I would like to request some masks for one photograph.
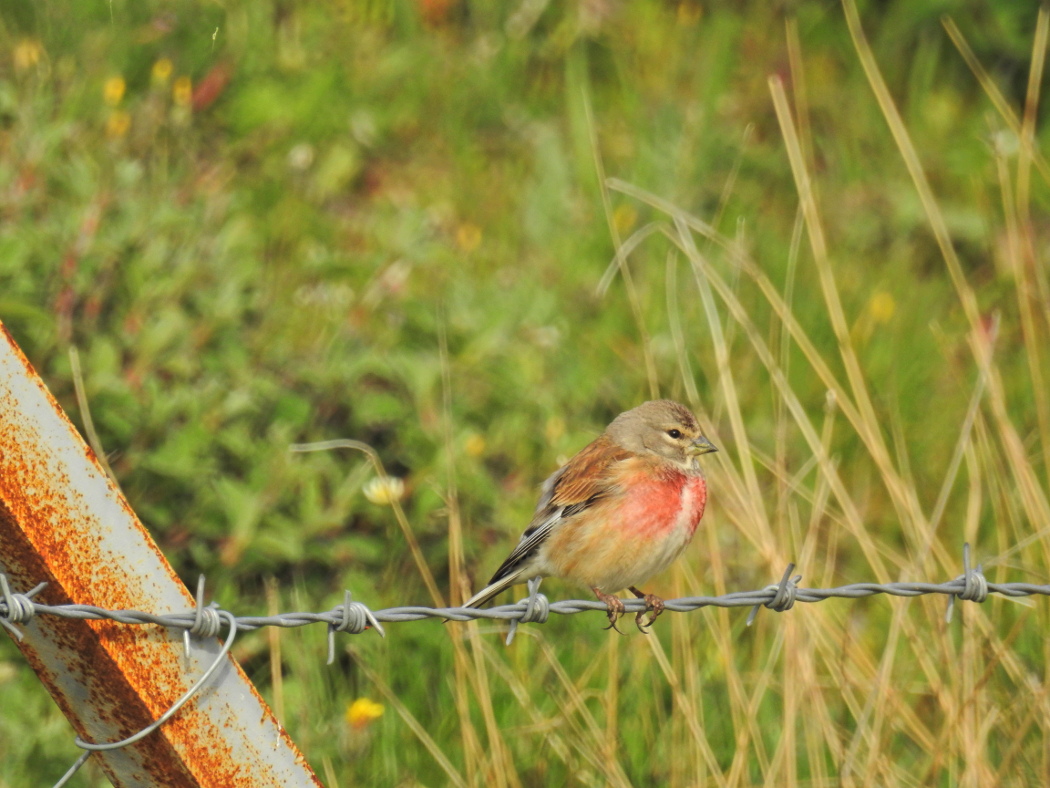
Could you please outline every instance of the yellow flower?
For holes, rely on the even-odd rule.
[[[691,2],[680,2],[677,8],[677,20],[679,24],[684,26],[693,25],[700,21],[703,9],[699,3]]]
[[[378,505],[390,505],[396,501],[400,501],[404,497],[405,488],[404,481],[396,477],[377,477],[368,482],[363,488],[363,492],[367,500]]]
[[[346,722],[355,730],[361,730],[384,713],[384,706],[369,699],[361,697],[355,700],[348,706],[345,715]]]
[[[870,316],[876,325],[888,323],[893,317],[895,310],[895,301],[892,295],[883,291],[874,294],[869,302],[868,308]]]
[[[173,71],[173,64],[171,60],[167,58],[161,58],[156,61],[152,67],[151,76],[152,82],[157,85],[162,85],[167,83]]]
[[[38,40],[26,38],[19,41],[15,46],[13,52],[13,60],[16,71],[24,71],[29,69],[36,65],[40,61],[43,50]]]
[[[192,80],[187,76],[180,76],[175,81],[173,87],[173,99],[175,104],[181,107],[186,107],[190,106],[192,99]]]
[[[121,110],[115,110],[110,114],[106,124],[106,135],[111,139],[118,139],[124,137],[130,128],[131,118],[128,112]]]
[[[634,207],[629,204],[622,204],[613,211],[613,224],[618,233],[625,235],[633,228],[637,221],[638,215]]]
[[[468,253],[474,251],[480,245],[482,238],[482,232],[479,227],[471,223],[464,223],[457,228],[456,235],[456,242],[460,249]]]
[[[475,433],[469,436],[466,440],[464,447],[467,454],[472,457],[478,457],[484,453],[486,446],[486,442],[483,436]]]
[[[105,81],[103,91],[103,95],[105,103],[110,106],[116,106],[120,103],[124,96],[126,88],[125,80],[119,76],[114,76]]]

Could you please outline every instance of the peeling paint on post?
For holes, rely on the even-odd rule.
[[[7,573],[14,591],[25,592],[43,580],[49,584],[33,601],[49,604],[76,603],[160,613],[185,612],[195,603],[127,503],[0,322],[0,571]],[[21,628],[25,638],[17,645],[83,740],[94,742],[117,741],[141,730],[167,710],[213,662],[222,645],[215,639],[197,640],[187,659],[180,633],[157,627],[39,616]],[[115,786],[312,786],[321,784],[236,662],[230,656],[204,689],[169,722],[134,746],[92,754]]]

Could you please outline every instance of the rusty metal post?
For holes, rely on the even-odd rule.
[[[49,584],[33,601],[51,604],[78,603],[159,613],[186,612],[195,603],[127,503],[0,322],[0,566],[15,590],[25,592],[43,580]],[[88,742],[117,741],[139,731],[166,711],[213,662],[222,645],[213,638],[198,640],[187,658],[180,634],[161,627],[124,625],[110,621],[83,621],[40,615],[21,628],[25,638],[17,645],[81,737]],[[228,656],[209,684],[171,720],[135,745],[94,755],[114,786],[316,786],[319,781],[236,662]]]

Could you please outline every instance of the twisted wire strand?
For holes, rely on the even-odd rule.
[[[26,594],[11,593],[6,578],[0,572],[0,622],[7,628],[41,614],[88,620],[106,619],[127,624],[155,624],[204,636],[217,636],[221,629],[235,624],[239,631],[251,631],[270,626],[293,628],[319,623],[326,624],[333,635],[336,631],[357,634],[373,629],[385,636],[382,624],[415,621],[431,618],[455,621],[486,620],[519,623],[544,623],[550,614],[571,615],[589,611],[607,612],[606,604],[597,600],[574,600],[550,601],[538,592],[539,582],[529,582],[530,595],[519,602],[487,608],[404,606],[373,610],[346,595],[343,603],[330,610],[317,612],[287,612],[264,616],[237,616],[214,605],[203,604],[203,576],[198,589],[196,608],[185,612],[158,614],[132,610],[113,610],[82,604],[50,605],[34,602],[31,598],[42,586]],[[949,598],[949,612],[956,598],[982,603],[990,593],[1007,597],[1050,596],[1050,585],[1022,582],[994,583],[987,580],[980,568],[969,565],[969,545],[964,545],[964,573],[954,580],[937,583],[923,582],[855,583],[823,589],[798,587],[801,576],[790,577],[795,565],[790,563],[779,583],[757,590],[733,592],[717,596],[690,596],[665,601],[665,610],[680,613],[690,612],[706,607],[766,607],[782,613],[797,603],[814,603],[833,598],[856,599],[882,594],[907,598],[938,593]],[[623,599],[626,612],[636,613],[646,609],[644,599]],[[207,627],[201,620],[207,614]]]

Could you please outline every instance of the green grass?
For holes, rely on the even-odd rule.
[[[347,587],[372,608],[432,602],[394,512],[362,494],[374,471],[359,453],[290,454],[289,443],[347,437],[365,441],[407,486],[404,516],[443,597],[456,599],[485,580],[517,540],[543,478],[623,410],[657,393],[690,402],[721,451],[710,462],[711,505],[689,554],[651,589],[668,596],[750,589],[772,583],[794,559],[807,585],[956,577],[967,540],[992,580],[1046,582],[1050,571],[1050,327],[1041,59],[1048,21],[1027,8],[955,10],[935,1],[865,4],[851,36],[849,4],[747,2],[738,8],[661,2],[550,4],[533,20],[527,4],[390,2],[210,5],[186,1],[167,7],[119,2],[62,9],[17,2],[0,11],[0,318],[79,425],[69,349],[76,346],[99,442],[130,501],[183,579],[206,573],[211,594],[237,613],[332,607]],[[964,605],[946,626],[942,599],[874,599],[764,612],[749,630],[739,609],[664,616],[651,637],[609,635],[597,613],[523,627],[510,649],[493,626],[421,622],[341,640],[338,666],[326,669],[323,629],[244,635],[235,652],[321,778],[333,785],[1030,785],[1049,772],[1047,600]],[[75,758],[71,732],[12,644],[0,644],[0,787],[48,784]],[[362,696],[385,705],[381,718],[352,730],[343,715]],[[543,589],[555,599],[584,593],[552,580]],[[998,338],[986,359],[982,343],[997,320]],[[603,281],[618,251],[642,240]],[[106,784],[90,767],[75,784]]]

